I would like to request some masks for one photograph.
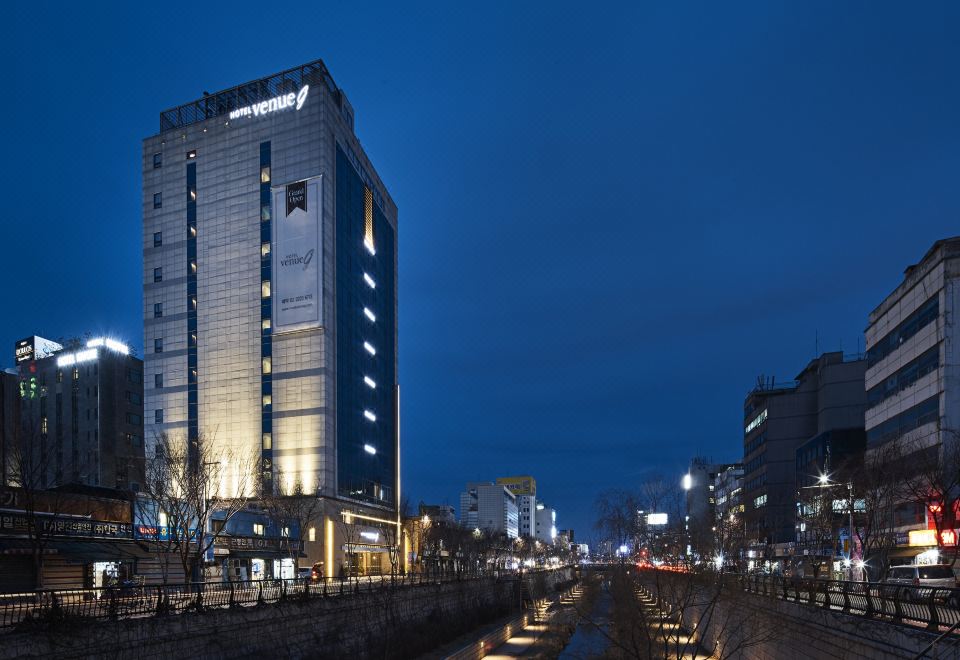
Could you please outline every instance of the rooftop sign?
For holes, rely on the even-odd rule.
[[[253,116],[257,117],[288,109],[292,107],[299,111],[305,103],[309,90],[309,85],[303,85],[297,93],[292,92],[274,97],[270,99],[232,110],[229,114],[229,119],[233,120],[242,117],[249,116]]]

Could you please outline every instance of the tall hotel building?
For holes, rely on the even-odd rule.
[[[148,444],[161,433],[191,441],[203,437],[236,458],[257,454],[256,480],[286,493],[298,479],[309,492],[315,488],[331,508],[323,536],[330,535],[331,522],[345,511],[395,511],[399,492],[397,356],[397,208],[354,134],[353,109],[320,60],[213,94],[160,113],[160,133],[143,140],[143,195],[145,436]],[[242,460],[229,467],[225,496],[241,482]]]

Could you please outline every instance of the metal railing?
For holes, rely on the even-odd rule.
[[[201,582],[178,584],[44,590],[0,595],[0,631],[55,625],[59,622],[71,620],[101,620],[142,618],[235,607],[252,607],[268,603],[287,601],[335,598],[356,594],[381,592],[393,589],[458,582],[516,580],[568,566],[518,571],[499,569],[472,572],[458,571],[430,571],[355,577],[332,577],[255,580],[223,582]]]
[[[203,582],[146,586],[115,586],[100,588],[59,589],[0,595],[0,629],[28,628],[33,625],[47,625],[66,620],[94,620],[139,618],[234,607],[249,607],[288,600],[307,600],[338,597],[414,586],[473,580],[515,578],[515,574],[489,572],[484,574],[470,575],[462,573],[413,573],[381,576],[275,579],[222,582]]]
[[[960,619],[960,589],[928,586],[901,585],[897,584],[787,577],[759,574],[728,575],[727,579],[736,580],[740,587],[747,592],[775,597],[783,600],[886,621],[924,627],[932,631],[955,629]]]

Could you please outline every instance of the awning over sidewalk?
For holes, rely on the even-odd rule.
[[[81,562],[120,561],[133,559],[148,558],[154,555],[144,547],[135,541],[93,541],[52,539],[43,543],[43,554],[60,556],[66,559]],[[0,539],[0,555],[32,555],[36,546],[28,539]]]

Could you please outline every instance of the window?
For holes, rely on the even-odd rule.
[[[79,379],[79,372],[78,368],[74,367],[72,371],[72,378],[75,382]]]
[[[141,416],[131,413],[126,413],[126,423],[132,425],[137,425],[141,424],[142,420]]]
[[[191,150],[186,153],[186,159],[188,160],[195,159],[197,155],[197,154],[196,150]]]
[[[281,530],[281,536],[287,538],[290,536],[290,531],[289,527],[283,527]]]
[[[153,273],[154,283],[161,282],[163,278],[162,273],[162,267],[158,267],[154,269]]]
[[[266,183],[270,183],[271,179],[271,170],[269,165],[261,167],[260,181],[262,184]]]
[[[262,328],[262,330],[269,330],[271,327],[271,321],[268,317],[267,319],[263,319],[261,324]]]
[[[265,222],[271,220],[270,205],[261,205],[261,220]]]
[[[872,367],[898,348],[920,330],[938,318],[939,312],[939,298],[936,294],[901,322],[898,326],[878,341],[867,352],[867,367]]]
[[[265,528],[264,524],[260,523],[253,523],[253,535],[263,536],[265,532]]]
[[[271,294],[270,291],[270,280],[263,280],[261,284],[261,294],[262,298],[269,298]]]
[[[764,494],[754,498],[754,504],[755,508],[759,508],[765,506],[767,502],[767,494]]]
[[[56,380],[57,384],[62,382],[62,377],[63,375],[62,370],[58,370],[56,374]]]
[[[155,423],[158,424],[162,424],[164,420],[163,413],[163,409],[156,409],[155,412]]]
[[[265,242],[261,244],[261,257],[264,258],[270,255],[271,248],[269,242]]]
[[[135,384],[141,383],[142,376],[140,372],[136,370],[132,369],[127,369],[127,378],[128,382]]]
[[[272,404],[272,395],[270,394],[264,394],[262,397],[262,404],[264,407],[271,406]]]
[[[162,244],[162,232],[155,232],[153,235],[153,247],[160,247]]]
[[[156,374],[155,375],[155,388],[162,388],[163,386],[163,375],[162,373],[158,373]]]
[[[311,526],[308,530],[308,541],[313,542],[317,541],[316,540],[316,528]]]
[[[263,433],[262,438],[262,446],[264,450],[268,450],[272,449],[272,433]]]
[[[154,303],[154,318],[159,318],[163,316],[163,308],[162,303]]]
[[[370,188],[365,186],[364,189],[364,244],[371,254],[375,254],[374,239],[373,214],[373,203],[372,192]]]
[[[162,153],[158,152],[158,153],[153,154],[153,168],[156,169],[160,168],[162,165]]]
[[[188,202],[196,202],[197,198],[197,192],[195,187],[188,187]]]
[[[162,207],[162,194],[159,192],[153,194],[153,205],[154,209],[158,209]]]
[[[163,338],[155,338],[154,343],[154,353],[163,353]]]
[[[272,371],[272,362],[270,357],[263,357],[262,360],[262,374],[270,374]]]
[[[125,394],[126,401],[134,405],[138,405],[142,403],[142,398],[140,394],[136,392],[126,391]]]

